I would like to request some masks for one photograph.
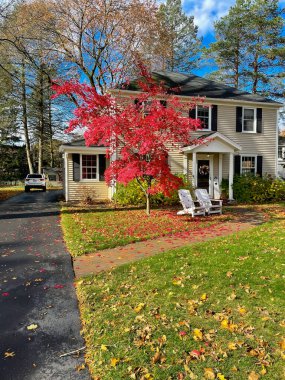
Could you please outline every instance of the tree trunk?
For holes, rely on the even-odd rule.
[[[147,191],[146,196],[146,213],[149,217],[150,213],[150,195]]]
[[[34,173],[32,158],[31,153],[30,141],[28,127],[27,106],[26,80],[25,65],[24,59],[23,61],[22,59],[21,70],[21,85],[22,89],[21,93],[22,117],[22,121],[24,132],[25,143],[27,160],[29,169],[29,173]]]
[[[51,100],[49,97],[49,111],[48,109],[49,115],[49,136],[50,154],[50,167],[53,167],[54,165],[54,159],[53,142],[53,137],[52,120],[51,102]]]
[[[38,142],[38,173],[42,173],[43,150],[43,146],[44,128],[44,84],[43,71],[41,70],[39,74],[40,75],[39,88],[39,113]]]

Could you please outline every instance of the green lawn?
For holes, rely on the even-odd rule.
[[[277,216],[265,224],[246,232],[158,255],[131,265],[125,265],[113,271],[79,280],[77,286],[83,324],[83,332],[87,345],[86,360],[94,379],[158,379],[162,380],[179,379],[234,379],[239,380],[274,379],[278,380],[285,379],[285,274],[285,234],[285,214],[280,206]]]
[[[98,250],[120,246],[135,242],[173,234],[201,230],[207,227],[215,225],[221,225],[227,220],[236,218],[238,216],[232,211],[226,211],[224,215],[211,215],[210,217],[196,218],[189,216],[177,216],[177,209],[152,210],[150,217],[146,215],[145,211],[140,209],[130,210],[102,210],[74,209],[65,207],[62,211],[62,226],[64,231],[66,243],[70,253],[75,257]]]

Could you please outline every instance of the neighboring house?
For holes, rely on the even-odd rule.
[[[62,181],[62,170],[63,169],[59,168],[43,167],[43,173],[49,181],[53,182],[57,182]]]
[[[249,173],[262,175],[266,173],[276,177],[277,171],[278,138],[277,113],[282,104],[260,96],[237,90],[231,87],[198,76],[167,72],[156,72],[152,74],[158,81],[162,81],[170,89],[179,87],[179,93],[175,92],[182,102],[190,102],[192,97],[205,97],[204,105],[209,105],[210,107],[199,105],[188,113],[193,118],[200,118],[203,123],[203,129],[192,134],[188,145],[169,153],[169,164],[174,174],[185,173],[192,181],[194,186],[206,188],[212,196],[218,196],[218,189],[223,178],[229,180],[229,199],[233,199],[232,185],[234,174],[244,174]],[[64,153],[65,171],[65,194],[66,200],[76,200],[80,198],[80,188],[87,185],[93,187],[97,194],[99,199],[111,199],[114,189],[109,188],[104,181],[103,172],[109,163],[104,156],[107,148],[99,147],[86,147],[83,139],[69,144],[62,145],[60,150]],[[125,90],[117,89],[111,91],[113,96],[123,98],[123,102],[134,101],[139,90],[133,81]],[[199,145],[191,145],[191,139],[196,139],[201,136],[209,137],[208,143]]]
[[[284,179],[285,179],[285,137],[279,136],[278,153],[278,176]]]

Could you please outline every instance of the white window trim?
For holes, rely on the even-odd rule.
[[[209,127],[208,129],[204,128],[201,129],[201,131],[212,131],[212,107],[210,106],[205,105],[204,109],[205,108],[208,108],[209,112]],[[198,117],[198,106],[203,107],[203,105],[196,105],[195,112],[195,119],[198,119],[202,121],[203,120]]]
[[[255,162],[254,175],[256,175],[257,171],[257,155],[253,154],[242,154],[244,155],[240,155],[240,175],[243,175],[242,168],[243,170],[242,165],[242,158],[245,157],[253,157],[255,158]]]
[[[242,107],[242,133],[257,133],[257,108],[251,107]],[[244,128],[244,111],[245,109],[249,109],[254,110],[254,120],[253,124],[254,130],[252,131],[245,131]]]
[[[81,153],[80,156],[80,181],[85,182],[91,182],[89,181],[95,182],[99,182],[99,154],[91,154]],[[82,178],[82,157],[83,155],[92,156],[96,156],[96,179],[90,179]]]

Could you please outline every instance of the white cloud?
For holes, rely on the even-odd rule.
[[[183,8],[188,15],[194,15],[195,24],[199,26],[199,34],[204,35],[207,33],[212,32],[214,28],[214,22],[228,13],[229,8],[235,3],[235,0],[227,0],[229,1],[221,0],[182,0]]]

